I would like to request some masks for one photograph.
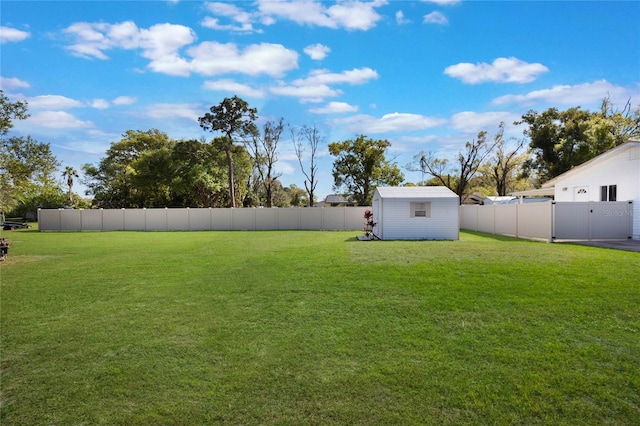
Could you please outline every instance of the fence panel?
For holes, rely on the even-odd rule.
[[[212,223],[211,219],[212,215],[212,209],[187,209],[188,213],[188,230],[196,231],[211,230],[212,228]]]
[[[581,203],[555,203],[555,231],[554,238],[558,239],[581,240],[604,239],[623,239],[632,237],[633,222],[632,224],[633,204],[628,202],[585,202]]]
[[[38,225],[39,229],[54,230],[60,230],[60,211],[47,209],[46,210],[38,209]]]
[[[300,220],[300,230],[313,230],[324,229],[323,224],[323,208],[307,208],[301,213]]]
[[[189,230],[189,209],[166,209],[165,213],[166,215],[166,229],[171,231],[182,230]]]
[[[187,208],[115,209],[86,210],[60,209],[42,209],[38,211],[39,227],[40,231],[66,231],[133,230],[137,231],[208,230],[276,230],[280,229],[333,230],[360,230],[364,224],[363,212],[369,207],[332,207],[330,208],[243,208],[239,209],[217,208],[191,209]]]
[[[554,234],[552,238],[559,239],[589,240],[589,202],[566,202],[564,203],[554,203]]]
[[[489,205],[478,209],[477,218],[477,230],[480,232],[490,233],[495,234],[495,210],[493,205]]]
[[[552,207],[552,203],[548,202],[537,202],[539,203],[521,204],[517,204],[517,237],[521,238],[539,240],[552,241],[553,212]]]
[[[279,209],[277,216],[277,229],[284,230],[295,230],[300,229],[300,214],[301,216],[300,208],[290,208],[286,209]]]
[[[371,208],[366,207],[364,208],[350,208],[344,208],[345,216],[345,223],[343,229],[347,230],[356,229],[362,229],[365,221],[364,216],[364,211]]]
[[[332,208],[323,208],[322,212],[323,214],[322,229],[327,230],[338,230],[345,229],[345,213],[343,208],[336,209]]]
[[[248,209],[234,209],[232,213],[233,230],[256,230],[256,209],[250,208]]]
[[[83,230],[90,230],[95,231],[103,229],[103,215],[101,211],[97,210],[80,210],[81,218],[81,226]]]
[[[629,202],[567,202],[557,203],[542,202],[526,204],[475,206],[461,206],[461,229],[506,235],[522,238],[551,241],[555,239],[564,240],[619,239],[631,238],[633,234],[633,204]]]
[[[167,209],[152,208],[144,210],[145,214],[144,229],[147,230],[167,230],[168,226],[167,217]]]
[[[212,209],[211,213],[213,218],[211,219],[212,225],[211,230],[234,230],[233,226],[234,222],[233,218],[233,214],[237,209]]]
[[[632,237],[632,228],[633,224],[632,219],[633,207],[632,203],[626,202],[605,202],[601,203],[592,203],[590,210],[591,216],[590,239],[623,239]]]
[[[60,230],[72,230],[81,229],[82,224],[81,219],[81,211],[79,210],[65,209],[67,210],[60,210]]]
[[[124,230],[142,231],[146,229],[146,209],[123,209],[124,218],[123,216]]]
[[[460,228],[473,231],[478,231],[478,219],[477,221],[479,205],[464,205],[460,207],[460,216],[459,214],[460,222]]]
[[[107,210],[100,210],[102,214],[102,230],[108,231],[119,230],[125,230],[125,209],[114,210],[116,209],[109,209]]]
[[[517,213],[518,213],[517,204],[505,204],[501,205],[494,205],[494,221],[495,233],[503,235],[514,236],[518,236]]]
[[[277,230],[277,217],[281,210],[277,208],[260,208],[255,210],[255,229],[264,230]]]

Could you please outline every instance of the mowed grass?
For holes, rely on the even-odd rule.
[[[400,424],[467,425],[488,424],[640,425],[640,255],[634,253],[580,246],[541,243],[462,232],[460,241],[356,241],[357,232],[155,232],[41,233],[23,230],[3,233],[12,240],[8,261],[1,264],[1,425],[69,425],[228,424],[255,425]]]

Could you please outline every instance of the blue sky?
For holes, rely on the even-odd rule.
[[[82,163],[98,163],[111,143],[119,141],[124,131],[158,129],[177,139],[215,136],[200,129],[196,119],[227,96],[239,95],[259,111],[259,124],[282,117],[292,126],[316,125],[326,141],[319,155],[319,181],[317,193],[321,198],[332,192],[332,159],[325,144],[364,135],[376,139],[388,139],[392,145],[387,156],[401,166],[408,182],[420,181],[420,174],[403,169],[418,152],[435,152],[439,157],[451,158],[482,129],[494,135],[501,120],[507,124],[507,135],[522,138],[522,129],[511,124],[528,111],[579,106],[596,111],[606,95],[621,109],[629,99],[635,107],[640,103],[640,1],[390,1],[288,1],[268,0],[212,2],[188,1],[1,1],[0,86],[11,100],[28,100],[31,118],[16,123],[10,135],[29,136],[49,144],[60,162],[80,170]],[[281,141],[277,166],[284,186],[304,184],[288,133]]]

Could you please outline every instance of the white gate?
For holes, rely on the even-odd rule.
[[[632,217],[632,202],[568,202],[566,203],[553,203],[553,239],[568,240],[626,239],[631,238],[633,226]]]

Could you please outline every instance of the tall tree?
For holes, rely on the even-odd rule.
[[[227,158],[230,207],[236,207],[235,181],[234,174],[234,165],[231,150],[238,137],[245,139],[249,136],[253,135],[257,132],[257,128],[254,122],[257,118],[257,109],[249,107],[248,103],[239,97],[235,96],[231,98],[225,98],[220,104],[210,107],[210,111],[203,116],[198,118],[201,127],[205,130],[214,132],[218,131],[226,136],[226,142],[224,149]]]
[[[604,98],[599,112],[592,112],[576,107],[561,111],[555,108],[550,108],[541,113],[531,110],[522,116],[522,120],[514,124],[527,124],[524,134],[530,139],[530,147],[533,153],[533,158],[527,162],[525,172],[536,173],[540,182],[544,182],[561,174],[599,155],[631,138],[640,136],[640,108],[633,109],[628,101],[622,111],[618,111],[607,98]]]
[[[374,190],[378,186],[396,186],[403,182],[404,177],[397,165],[389,163],[385,157],[385,152],[391,144],[386,140],[374,140],[362,135],[354,140],[329,143],[329,153],[336,157],[333,166],[334,189],[344,188],[358,205],[362,206],[371,205]]]
[[[294,147],[302,172],[307,179],[304,181],[305,189],[308,195],[309,207],[313,206],[315,199],[315,190],[318,182],[316,177],[317,169],[316,157],[319,146],[322,141],[319,129],[314,125],[312,128],[305,125],[297,132],[291,128],[291,136]],[[308,164],[308,168],[304,167],[303,160],[307,152],[307,147],[309,153]]]
[[[456,167],[450,168],[448,159],[437,158],[434,152],[426,153],[422,152],[414,156],[414,160],[417,164],[417,168],[413,165],[408,166],[412,170],[418,170],[429,175],[433,176],[435,181],[449,188],[458,195],[461,203],[463,202],[463,197],[471,180],[477,172],[479,168],[484,161],[490,154],[499,141],[499,138],[494,138],[493,142],[487,140],[488,133],[485,131],[481,131],[474,140],[466,142],[464,150],[458,153],[457,158]]]
[[[609,97],[605,97],[602,102],[600,111],[592,114],[587,135],[590,140],[591,148],[591,156],[594,157],[614,147],[623,143],[632,138],[640,136],[640,106],[633,109],[629,99],[622,110],[617,109],[611,102]]]
[[[73,194],[72,190],[74,182],[74,177],[79,178],[78,172],[74,168],[70,166],[66,166],[61,176],[66,179],[66,181],[68,188],[68,200],[70,205],[73,205]]]
[[[262,134],[259,131],[252,135],[251,140],[246,144],[251,156],[253,157],[255,170],[259,178],[259,184],[264,189],[265,201],[266,207],[272,207],[273,203],[274,185],[280,174],[275,173],[274,167],[277,160],[278,146],[282,132],[284,131],[284,119],[282,118],[277,122],[269,121],[264,124]]]
[[[292,184],[288,187],[284,188],[284,191],[288,194],[289,198],[289,205],[299,207],[305,206],[309,204],[307,200],[308,195],[307,191],[297,187],[295,184]]]
[[[85,177],[83,181],[93,195],[96,205],[107,208],[148,207],[152,205],[151,199],[158,198],[156,193],[149,193],[139,187],[143,178],[139,174],[149,165],[150,158],[141,160],[142,157],[165,148],[171,147],[173,143],[166,134],[156,129],[145,131],[128,130],[120,141],[112,143],[104,158],[102,158],[97,166],[89,164],[82,165]]]
[[[131,179],[132,184],[138,196],[137,197],[141,206],[147,208],[173,206],[173,195],[172,184],[174,173],[174,165],[172,161],[172,153],[174,142],[170,141],[167,145],[154,150],[148,150],[142,153],[131,165],[133,172]]]
[[[27,110],[28,103],[25,101],[20,101],[12,102],[5,96],[4,91],[0,88],[0,135],[6,135],[13,126],[12,120],[17,119],[22,120],[29,117]]]
[[[496,143],[493,157],[489,160],[488,164],[491,172],[491,178],[494,183],[496,192],[498,196],[505,196],[517,179],[517,170],[524,164],[525,158],[521,151],[525,143],[525,139],[518,140],[511,150],[507,145],[507,141],[504,137],[504,124],[502,121],[499,126],[499,130],[494,139]]]
[[[31,201],[38,199],[45,202],[48,194],[61,194],[54,175],[60,164],[52,152],[48,143],[41,143],[29,137],[12,137],[1,141],[0,148],[0,210],[7,211],[18,208],[22,205],[24,210]],[[27,207],[32,208],[38,206],[34,204]],[[59,202],[56,197],[55,203]]]
[[[173,177],[172,185],[173,191],[173,204],[177,206],[190,207],[217,207],[222,194],[227,192],[225,183],[226,177],[225,171],[226,158],[221,166],[217,158],[218,151],[216,147],[203,140],[185,140],[177,142],[172,151]]]
[[[530,172],[535,171],[543,182],[561,174],[591,158],[589,142],[587,135],[591,113],[578,107],[562,111],[552,107],[541,113],[532,110],[523,115],[521,121],[514,123],[529,125],[524,134],[530,138],[530,146],[533,151],[534,158],[526,164],[526,169]]]

